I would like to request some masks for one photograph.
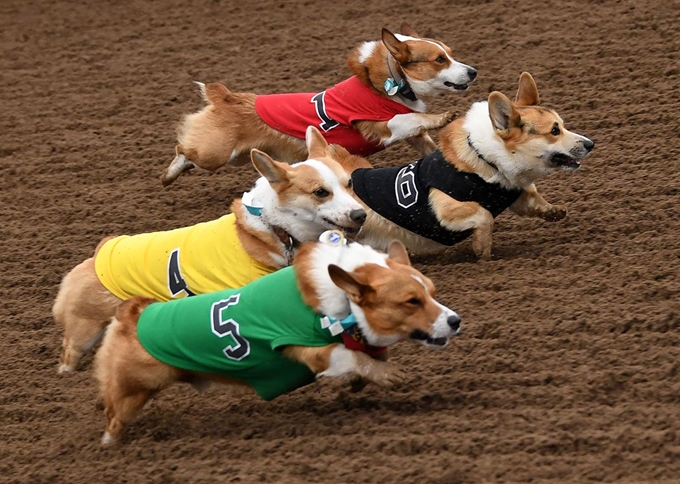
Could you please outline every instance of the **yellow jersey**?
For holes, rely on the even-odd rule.
[[[95,270],[100,281],[111,293],[124,300],[136,295],[150,297],[163,301],[232,288],[239,288],[277,269],[260,264],[246,252],[237,236],[235,214],[228,214],[216,220],[174,230],[119,237],[107,241],[100,249],[95,258]]]

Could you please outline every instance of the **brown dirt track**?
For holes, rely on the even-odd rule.
[[[0,4],[0,174],[0,221],[3,247],[0,292],[0,482],[402,482],[406,483],[643,481],[676,482],[680,477],[680,314],[678,171],[680,4],[677,0],[564,1],[525,0],[512,8],[502,1],[334,2],[231,1],[79,2],[4,0]],[[480,69],[479,79],[466,94],[438,97],[433,110],[463,109],[495,89],[514,94],[519,73],[525,69],[535,76],[544,102],[557,108],[571,129],[593,138],[597,147],[579,172],[554,176],[538,185],[548,200],[568,204],[569,218],[555,225],[502,214],[495,230],[493,261],[475,262],[468,241],[439,256],[415,261],[437,284],[441,300],[460,311],[465,333],[443,352],[427,352],[406,344],[396,346],[392,359],[411,373],[406,383],[392,391],[372,387],[351,395],[344,384],[322,382],[269,403],[215,389],[202,396],[179,385],[152,401],[129,431],[121,448],[101,450],[98,443],[105,424],[102,412],[96,409],[90,356],[81,371],[64,377],[55,374],[62,330],[51,320],[50,307],[62,275],[91,252],[102,235],[166,229],[215,218],[255,179],[254,169],[187,174],[168,190],[161,187],[158,176],[173,156],[175,127],[181,115],[201,106],[192,80],[221,80],[234,90],[261,92],[316,91],[346,77],[345,54],[360,41],[376,38],[384,25],[396,30],[404,19],[422,33],[446,40],[460,59]],[[415,158],[409,147],[393,147],[375,158],[376,163],[404,163]]]

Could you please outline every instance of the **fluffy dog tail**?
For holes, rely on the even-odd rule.
[[[212,83],[206,84],[195,81],[199,88],[204,99],[207,104],[216,104],[222,102],[231,102],[234,98],[232,92],[227,87],[220,83]]]

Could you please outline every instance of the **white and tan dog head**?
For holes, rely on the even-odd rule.
[[[327,245],[322,243],[304,246],[294,260],[304,298],[313,307],[334,318],[341,319],[352,313],[356,318],[359,328],[369,344],[375,346],[387,346],[402,340],[412,339],[430,347],[443,348],[450,338],[460,332],[460,318],[455,312],[435,300],[435,289],[431,280],[411,266],[407,251],[401,242],[396,241],[391,244],[387,254],[379,252],[369,246],[353,243],[341,247]]]
[[[365,82],[370,83],[379,91],[387,94],[384,82],[389,78],[404,79],[418,99],[415,101],[396,98],[417,111],[425,111],[426,107],[422,98],[427,98],[442,91],[464,91],[477,75],[477,70],[454,59],[451,49],[439,40],[421,37],[410,27],[404,23],[401,28],[401,34],[395,34],[383,28],[381,40],[364,42],[351,53],[348,59],[348,65],[351,71]]]
[[[310,126],[307,130],[306,139],[309,158],[302,162],[291,165],[273,160],[270,156],[263,152],[255,149],[251,152],[252,163],[263,178],[259,179],[251,191],[244,195],[244,203],[255,206],[261,210],[260,222],[284,228],[291,236],[300,241],[315,240],[323,232],[330,229],[339,229],[349,236],[356,235],[366,218],[366,213],[360,204],[353,197],[350,177],[333,158],[330,153],[328,144],[316,128]],[[252,216],[251,221],[255,226],[258,221]]]
[[[401,34],[395,34],[384,28],[382,32],[382,41],[392,56],[398,63],[402,70],[407,81],[415,93],[421,97],[425,97],[441,90],[465,91],[469,84],[476,78],[477,72],[474,68],[454,60],[453,53],[447,45],[438,40],[422,37],[406,24],[402,24]]]
[[[467,115],[463,126],[468,131],[471,144],[482,158],[494,164],[513,185],[522,187],[528,185],[537,179],[557,170],[574,170],[580,168],[580,160],[593,150],[594,143],[586,137],[570,131],[566,128],[562,119],[555,110],[539,106],[539,96],[535,81],[529,73],[525,72],[520,77],[518,90],[514,102],[500,92],[493,92],[489,95],[488,102],[474,104]]]

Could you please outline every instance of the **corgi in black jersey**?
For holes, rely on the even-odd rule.
[[[518,91],[514,102],[500,92],[490,93],[488,101],[475,103],[463,117],[451,123],[440,132],[439,150],[404,167],[371,169],[369,164],[359,157],[341,153],[341,148],[333,147],[344,168],[351,173],[355,194],[367,209],[367,219],[359,235],[360,241],[380,249],[396,238],[404,242],[409,251],[416,254],[433,253],[471,236],[474,253],[482,259],[490,259],[494,218],[507,208],[522,216],[538,217],[548,221],[559,221],[568,214],[565,206],[549,204],[537,191],[534,181],[558,170],[574,171],[580,167],[580,160],[593,150],[594,144],[590,139],[566,129],[563,121],[554,110],[539,106],[539,95],[534,79],[526,72],[520,76]]]

